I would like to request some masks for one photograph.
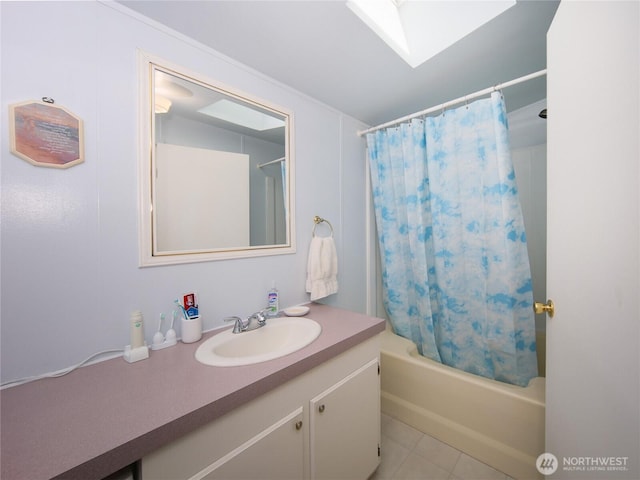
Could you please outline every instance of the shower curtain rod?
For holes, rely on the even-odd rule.
[[[265,163],[259,164],[258,163],[257,168],[261,168],[265,166],[281,162],[285,160],[286,158],[287,157],[282,157]]]
[[[451,106],[465,102],[472,99],[486,95],[495,91],[515,85],[547,74],[547,69],[542,70],[526,75],[513,80],[496,85],[458,98],[406,116],[358,132],[359,137],[360,136],[391,126],[437,111],[443,110]]]

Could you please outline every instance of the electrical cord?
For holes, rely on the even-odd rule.
[[[110,350],[105,350],[91,355],[81,362],[68,368],[45,374],[21,378],[22,379],[13,380],[0,384],[0,389],[4,389],[5,387],[14,386],[45,378],[55,378],[63,376],[81,367],[93,359],[99,356],[111,353],[121,353],[125,351],[122,349],[114,349]]]

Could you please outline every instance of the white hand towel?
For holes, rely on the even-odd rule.
[[[337,275],[338,271],[336,249],[333,237],[313,237],[310,245],[309,252],[307,273],[306,290],[310,294],[310,300],[313,301],[323,298],[332,294],[337,293],[338,289]]]

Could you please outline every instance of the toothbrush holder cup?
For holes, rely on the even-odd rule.
[[[183,343],[192,343],[196,342],[200,340],[202,336],[202,320],[201,315],[193,318],[188,319],[182,318],[181,321],[181,339]]]

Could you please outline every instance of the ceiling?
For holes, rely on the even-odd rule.
[[[560,1],[519,0],[515,6],[416,68],[411,68],[348,8],[345,0],[275,0],[135,1],[121,0],[120,3],[334,108],[370,125],[376,125],[474,92],[546,68],[546,33]],[[547,97],[545,76],[503,90],[508,110],[514,110]]]

